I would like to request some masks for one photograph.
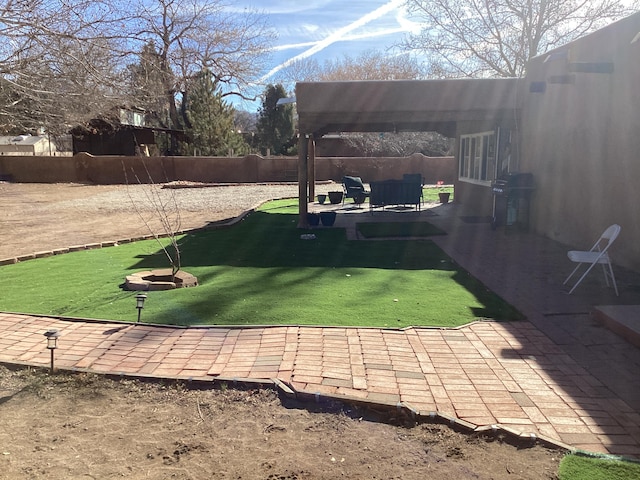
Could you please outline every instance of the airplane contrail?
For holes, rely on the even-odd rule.
[[[347,34],[383,16],[404,4],[404,0],[392,0],[371,12],[364,15],[355,21],[339,29],[335,32],[313,45],[312,47],[297,55],[276,66],[272,69],[260,79],[260,83],[265,81],[279,71],[289,66],[297,61],[307,58],[323,50],[332,44],[342,40],[346,38]]]

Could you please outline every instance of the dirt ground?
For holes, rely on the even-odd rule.
[[[561,453],[540,447],[519,448],[500,441],[456,432],[447,426],[438,424],[398,425],[399,420],[340,404],[298,403],[281,399],[270,389],[220,387],[214,390],[189,389],[183,385],[143,383],[131,380],[113,380],[85,374],[51,376],[46,373],[26,370],[10,371],[0,365],[0,479],[98,479],[116,478],[149,479],[259,479],[269,480],[318,479],[555,479]]]
[[[86,479],[90,478],[175,479],[260,479],[271,480],[314,479],[555,479],[562,453],[539,446],[523,448],[506,443],[500,438],[486,438],[457,432],[442,424],[409,425],[403,420],[340,404],[297,403],[281,399],[270,389],[223,388],[200,390],[181,385],[157,385],[128,380],[117,381],[85,374],[51,376],[46,373],[27,370],[10,370],[0,365],[0,479]],[[123,186],[27,185],[0,183],[0,259],[39,251],[144,234],[131,207],[131,198],[143,198],[142,188],[127,189]],[[269,186],[180,189],[182,228],[202,226],[213,221],[230,218],[266,199],[295,195],[297,186]]]
[[[285,184],[257,185],[252,186],[236,185],[201,188],[164,188],[160,185],[92,185],[70,184],[24,184],[0,182],[0,259],[32,254],[36,252],[92,243],[118,240],[151,234],[144,222],[149,223],[155,233],[162,233],[157,211],[149,199],[162,201],[167,207],[168,217],[177,226],[176,230],[204,227],[210,223],[232,218],[272,198],[292,197],[297,195],[297,185]],[[171,208],[174,204],[178,206],[173,212]]]

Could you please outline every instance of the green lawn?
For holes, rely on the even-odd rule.
[[[453,186],[444,186],[440,187],[424,187],[423,192],[424,202],[439,202],[439,198],[438,194],[441,192],[447,192],[451,194],[450,201],[453,201],[454,190]]]
[[[459,267],[429,240],[403,240],[368,242],[346,240],[345,230],[337,228],[314,229],[316,240],[301,240],[300,235],[307,232],[297,228],[297,204],[294,199],[269,203],[233,227],[187,234],[181,238],[182,268],[198,278],[200,285],[195,288],[149,293],[141,319],[149,323],[262,325],[275,324],[362,325],[400,327],[411,325],[457,326],[481,317],[503,320],[521,319],[520,314]],[[142,270],[167,267],[166,259],[155,241],[144,241],[108,248],[71,253],[0,267],[0,310],[17,312],[136,321],[134,293],[121,289],[126,274]]]
[[[567,455],[562,460],[560,465],[558,474],[559,480],[631,480],[640,478],[640,463],[599,458],[592,458],[579,455]]]

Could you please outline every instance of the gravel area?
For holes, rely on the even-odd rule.
[[[146,185],[118,186],[108,191],[99,193],[85,198],[76,198],[53,203],[52,208],[73,209],[80,209],[86,212],[93,211],[104,213],[114,213],[130,211],[134,206],[142,211],[155,211],[153,202],[159,201],[163,204],[168,205],[176,204],[181,211],[194,212],[242,212],[273,198],[284,198],[297,196],[297,185],[282,184],[280,185],[245,185],[211,186],[180,188],[164,188],[158,185]]]
[[[270,199],[298,197],[298,184],[252,184],[205,186],[198,188],[164,188],[160,185],[129,185],[34,184],[0,183],[0,260],[37,252],[91,243],[110,241],[150,234],[144,223],[148,222],[159,232],[157,211],[150,199],[162,202],[170,210],[175,201],[180,213],[180,229],[187,229],[203,227],[210,223],[232,218]],[[317,193],[325,193],[330,190],[341,189],[339,184],[323,184],[316,187]]]

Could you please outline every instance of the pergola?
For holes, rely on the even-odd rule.
[[[456,137],[459,122],[495,121],[517,117],[520,107],[518,92],[520,79],[514,78],[491,79],[413,80],[378,81],[302,82],[296,84],[296,97],[299,129],[298,160],[299,204],[299,227],[307,228],[308,202],[315,197],[315,140],[329,133],[354,132],[395,132],[436,131],[448,137]]]

